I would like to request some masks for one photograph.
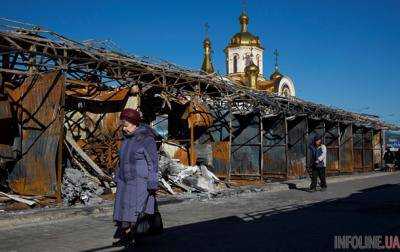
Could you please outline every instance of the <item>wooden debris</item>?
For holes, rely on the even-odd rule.
[[[175,195],[175,193],[170,185],[166,182],[164,178],[160,178],[162,179],[158,181],[162,183],[161,184],[170,194]]]
[[[66,135],[65,139],[70,146],[74,149],[79,156],[81,158],[85,161],[96,174],[99,178],[103,180],[112,181],[112,178],[103,172],[93,160],[79,147],[75,141],[70,135],[71,134],[66,134]],[[109,183],[104,183],[107,184]]]
[[[16,195],[12,195],[2,192],[0,192],[0,195],[2,195],[11,199],[15,201],[23,203],[28,205],[31,206],[35,205],[37,202],[32,200],[28,200]]]
[[[68,147],[70,146],[66,145],[68,151],[70,155],[72,163],[78,167],[85,175],[86,176],[92,180],[93,182],[100,183],[99,179],[98,178],[91,175],[88,171],[85,166],[80,163],[73,155],[72,150]]]
[[[176,182],[172,180],[169,180],[169,182],[178,187],[186,191],[187,192],[197,191],[196,190],[195,188],[190,188],[192,187],[187,186],[180,182]]]

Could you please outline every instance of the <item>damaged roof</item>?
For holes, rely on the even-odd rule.
[[[36,26],[0,18],[0,47],[3,57],[3,65],[0,71],[7,74],[6,82],[12,78],[45,72],[59,68],[65,72],[68,83],[79,81],[93,82],[101,88],[106,89],[121,87],[128,87],[139,84],[144,92],[152,88],[156,88],[172,97],[182,93],[205,100],[221,101],[232,106],[237,100],[248,103],[254,111],[260,112],[261,116],[268,117],[283,114],[288,117],[297,116],[308,116],[314,119],[351,123],[361,126],[379,129],[399,129],[398,126],[386,123],[377,118],[307,101],[294,97],[283,97],[263,91],[253,90],[248,87],[239,85],[217,74],[206,74],[198,70],[191,70],[166,61],[145,57],[140,57],[119,51],[109,42],[77,42],[53,31]],[[8,65],[4,63],[7,58]]]

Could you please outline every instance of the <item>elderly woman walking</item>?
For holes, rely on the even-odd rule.
[[[140,114],[137,110],[131,109],[124,109],[120,116],[124,138],[120,151],[120,163],[115,176],[115,181],[117,185],[113,217],[118,227],[113,237],[120,240],[112,244],[115,246],[122,246],[133,245],[135,241],[134,239],[135,225],[139,216],[143,211],[148,214],[154,214],[155,196],[158,184],[157,176],[158,164],[158,156],[154,131],[148,126],[140,124]]]

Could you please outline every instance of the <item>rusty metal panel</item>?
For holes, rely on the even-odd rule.
[[[213,123],[207,130],[207,134],[209,134],[212,142],[227,141],[229,141],[229,136],[230,132],[229,127],[229,120],[230,114],[229,110],[225,109],[213,108],[214,109],[210,109],[210,114],[212,115],[213,119]]]
[[[372,129],[364,129],[363,134],[363,171],[366,172],[373,171],[374,166],[373,165],[373,144],[372,139],[373,141],[372,132],[373,134]]]
[[[258,115],[252,113],[247,115],[233,115],[232,126],[232,139],[233,145],[249,145],[260,144],[260,120]]]
[[[325,144],[327,148],[327,173],[330,174],[334,174],[339,172],[339,131],[338,124],[336,123],[326,123],[325,126]]]
[[[258,115],[253,113],[245,115],[233,115],[232,122],[232,132],[231,163],[231,175],[260,175],[261,160],[260,155],[261,151],[260,140],[260,119]]]
[[[298,178],[307,176],[306,162],[307,148],[307,122],[306,118],[297,118],[293,120],[287,121],[288,129],[288,178]]]
[[[279,176],[286,177],[286,150],[285,146],[275,145],[277,146],[264,146],[263,154],[264,164],[263,174],[267,176],[273,176],[271,177]]]
[[[212,164],[212,158],[213,160],[212,153],[212,144],[209,142],[205,142],[207,143],[196,143],[195,145],[196,159],[196,163],[200,163],[209,166]]]
[[[286,136],[285,127],[284,117],[280,117],[265,119],[263,120],[264,134],[264,141],[263,139],[264,146],[285,146],[285,141]]]
[[[362,172],[363,170],[363,129],[358,127],[353,127],[353,141],[354,161],[354,171],[358,172]]]
[[[381,167],[382,165],[382,132],[377,130],[374,130],[373,133],[373,154],[374,168],[376,169]]]
[[[213,137],[214,142],[215,141],[229,141],[230,132],[229,123],[230,112],[227,110],[217,110],[214,114],[215,120],[214,118],[214,123],[212,127],[210,127],[210,133]]]
[[[350,124],[344,125],[346,124],[341,124],[340,127],[340,145],[339,149],[340,157],[340,165],[339,167],[341,172],[350,173],[352,173],[354,169],[353,146],[353,134],[352,125]]]
[[[283,115],[278,117],[264,119],[263,122],[264,133],[263,138],[263,175],[270,177],[286,177],[287,168],[286,163],[286,142],[285,123]]]
[[[371,149],[365,149],[363,155],[364,166],[363,170],[364,172],[368,172],[373,171],[373,150]]]
[[[228,175],[229,165],[229,141],[222,141],[220,142],[214,142],[212,145],[212,167],[211,171],[215,174],[220,177],[224,177]]]
[[[339,148],[327,148],[327,174],[336,174],[340,172],[339,167]]]
[[[189,128],[193,127],[200,126],[208,127],[213,124],[213,117],[208,108],[207,105],[195,100],[193,100],[186,109],[185,112],[181,118],[187,120],[188,122]]]
[[[260,163],[260,146],[251,146],[245,145],[247,146],[232,146],[231,163],[231,175],[259,175]]]
[[[210,170],[218,176],[221,177],[225,177],[228,175],[229,165],[229,120],[230,114],[229,110],[215,107],[208,108],[210,120],[212,124],[206,127],[195,127],[195,146],[197,159],[207,159],[207,161],[210,166]]]
[[[5,119],[13,118],[12,117],[11,107],[10,104],[8,100],[0,100],[0,120]]]
[[[10,186],[13,191],[19,194],[28,195],[53,195],[56,191],[56,160],[58,149],[60,139],[62,135],[62,119],[59,114],[62,97],[62,92],[65,80],[64,76],[60,71],[55,71],[39,76],[29,77],[22,85],[10,94],[16,106],[19,117],[18,121],[22,130],[21,138],[22,137],[20,149],[22,156],[9,176]]]
[[[324,136],[325,132],[325,124],[324,122],[320,120],[308,119],[308,126],[309,144],[311,144],[315,135],[317,134],[321,136]]]
[[[354,171],[359,172],[363,172],[363,150],[361,149],[354,149]]]

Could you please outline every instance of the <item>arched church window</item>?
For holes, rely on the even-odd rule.
[[[233,73],[237,73],[238,69],[238,55],[234,55],[233,60]]]
[[[260,56],[259,53],[256,57],[257,66],[260,67]]]
[[[282,88],[282,95],[285,97],[289,97],[291,96],[291,92],[289,86],[286,84],[284,84]]]
[[[245,66],[246,66],[250,65],[252,60],[252,56],[250,54],[246,54],[244,58],[245,62]]]

